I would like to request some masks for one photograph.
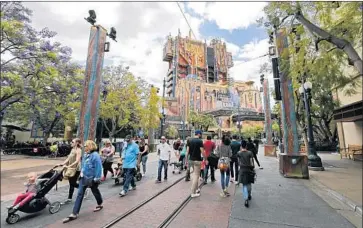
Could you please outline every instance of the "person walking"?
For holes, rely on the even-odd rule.
[[[210,158],[212,154],[213,154],[216,147],[215,143],[210,139],[212,139],[210,135],[208,135],[206,140],[203,145],[204,150],[208,160],[208,164],[206,166],[204,170],[204,184],[207,184],[208,176],[208,172],[210,168],[211,176],[211,181],[214,182],[215,182],[215,171],[214,166],[211,162]]]
[[[148,157],[149,149],[148,144],[146,143],[144,138],[142,138],[139,145],[139,149],[140,153],[142,166],[143,168],[143,177],[146,173],[146,165]]]
[[[126,138],[127,145],[122,155],[122,165],[125,177],[124,178],[124,183],[123,188],[119,194],[122,197],[126,196],[128,191],[131,190],[136,190],[135,177],[134,179],[135,173],[135,169],[140,162],[139,150],[139,146],[134,142],[133,141],[131,135],[127,135]]]
[[[192,189],[191,197],[193,198],[201,196],[200,195],[200,189],[198,188],[199,184],[199,179],[201,167],[201,162],[204,160],[208,165],[207,157],[204,150],[203,146],[203,142],[201,138],[202,136],[202,131],[196,129],[195,133],[195,137],[188,140],[187,145],[187,149],[186,156],[187,158],[189,154],[190,156],[190,160],[188,165],[190,170],[191,166],[193,168]]]
[[[105,142],[105,146],[101,149],[101,157],[103,164],[103,176],[101,180],[101,181],[105,181],[108,172],[111,172],[113,178],[114,176],[114,172],[112,168],[113,162],[114,161],[115,147],[112,145],[110,140],[108,138]]]
[[[220,144],[216,150],[216,154],[219,159],[218,164],[220,170],[221,176],[221,182],[222,192],[219,194],[223,197],[229,196],[230,195],[228,191],[230,176],[230,163],[232,155],[232,151],[231,146],[230,147],[231,142],[228,136],[224,135],[223,134],[221,146]]]
[[[173,144],[173,148],[175,156],[179,161],[180,153],[181,140],[179,137]]]
[[[241,146],[241,150],[239,151],[237,155],[239,163],[240,169],[239,176],[240,174],[239,181],[243,186],[242,187],[242,191],[245,202],[245,207],[249,207],[249,202],[252,198],[251,191],[252,193],[252,188],[251,184],[254,183],[255,176],[254,167],[254,161],[253,163],[254,156],[253,152],[247,150],[247,143],[246,141],[242,141]]]
[[[62,204],[66,204],[71,202],[73,197],[74,189],[79,187],[79,185],[77,182],[80,175],[81,165],[81,158],[82,154],[81,147],[81,140],[77,138],[74,138],[71,143],[72,149],[66,160],[62,163],[57,166],[62,166],[66,169],[65,170],[63,175],[65,179],[68,179],[69,183],[69,188],[68,197],[66,201]]]
[[[257,150],[251,138],[249,136],[247,144],[247,150],[251,151],[253,154],[254,158],[256,162],[259,167],[259,169],[263,169],[260,165],[259,161],[257,157]]]
[[[97,146],[95,142],[91,140],[87,140],[84,145],[84,155],[82,159],[80,178],[80,180],[77,197],[76,201],[73,208],[73,212],[68,217],[63,220],[63,224],[71,221],[77,219],[83,200],[85,192],[87,188],[91,188],[91,190],[97,202],[97,205],[93,212],[97,212],[103,209],[103,201],[102,196],[99,190],[100,179],[102,175],[102,162],[99,154],[97,150]]]
[[[172,150],[169,144],[165,142],[167,141],[166,140],[165,136],[162,136],[161,139],[161,143],[157,146],[158,156],[159,154],[158,172],[158,176],[156,182],[157,183],[161,183],[161,179],[162,169],[164,169],[164,178],[165,182],[167,180],[168,164],[170,163],[171,153]]]
[[[233,135],[232,138],[231,147],[232,151],[232,155],[230,163],[230,168],[231,182],[233,182],[233,178],[235,178],[235,181],[238,185],[238,163],[237,154],[240,150],[241,145],[240,142],[237,141],[237,135]]]

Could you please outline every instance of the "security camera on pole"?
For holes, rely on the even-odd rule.
[[[85,20],[91,24],[89,43],[87,57],[83,90],[83,95],[81,104],[79,117],[78,136],[81,140],[83,144],[87,140],[95,140],[100,100],[99,101],[102,78],[102,72],[104,57],[104,53],[109,51],[110,43],[105,41],[108,35],[112,40],[116,41],[116,31],[112,26],[110,33],[108,34],[106,29],[99,25],[95,25],[96,21],[96,14],[94,10],[89,10],[89,16]]]

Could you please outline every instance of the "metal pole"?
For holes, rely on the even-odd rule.
[[[313,132],[311,115],[310,100],[311,96],[310,95],[310,91],[305,89],[303,85],[302,85],[304,93],[303,92],[304,101],[306,112],[307,123],[308,143],[308,166],[311,167],[319,168],[322,170],[324,170],[321,159],[317,154],[315,146],[315,144]]]
[[[79,118],[78,137],[83,143],[87,140],[93,140],[95,139],[100,99],[100,91],[102,79],[102,71],[104,56],[105,49],[104,49],[106,40],[107,32],[103,27],[98,25],[96,26],[92,26],[90,30],[90,35],[87,58],[85,74],[83,95],[80,110]]]
[[[160,133],[161,134],[160,137],[163,136],[163,127],[165,119],[165,113],[164,104],[162,104],[162,116],[161,120]],[[163,103],[165,99],[165,91],[166,83],[165,78],[164,76],[163,83]]]

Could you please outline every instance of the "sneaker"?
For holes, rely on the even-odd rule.
[[[200,193],[194,193],[196,194],[191,194],[191,198],[195,198],[200,196]]]
[[[126,196],[126,193],[123,189],[119,194],[119,196],[123,197]]]
[[[133,186],[129,186],[129,191],[136,190],[136,186],[132,187]]]
[[[68,199],[66,200],[62,203],[61,204],[63,205],[68,204],[72,202],[72,199]]]
[[[169,179],[165,178],[164,177],[164,181],[167,181]]]
[[[245,200],[244,206],[248,208],[249,207],[249,203],[248,200]]]
[[[230,194],[226,188],[224,191],[224,192],[226,196],[230,196]]]
[[[232,179],[229,181],[232,183],[234,183],[234,180]]]
[[[252,196],[250,194],[248,197],[248,200],[251,200],[252,198]]]
[[[161,180],[156,180],[156,183],[161,183]]]
[[[210,181],[215,182],[217,181],[214,179]]]
[[[262,170],[263,168],[264,167],[260,167],[258,168]]]
[[[221,197],[226,197],[226,195],[224,191],[223,190],[220,194]]]
[[[199,187],[196,191],[197,194],[200,194],[201,191]]]
[[[205,186],[207,183],[206,179],[203,183]]]

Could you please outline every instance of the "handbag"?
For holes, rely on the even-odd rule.
[[[64,171],[63,175],[65,178],[69,178],[74,176],[75,175],[77,170],[75,169],[77,168],[66,168]]]

